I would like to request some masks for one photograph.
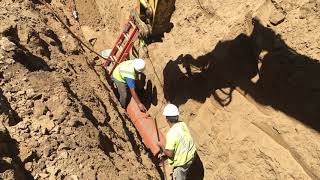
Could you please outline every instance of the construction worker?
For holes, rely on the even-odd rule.
[[[195,157],[196,152],[196,148],[189,130],[185,123],[179,120],[179,111],[176,106],[172,104],[168,104],[164,109],[163,114],[166,118],[168,124],[169,124],[170,128],[166,136],[166,145],[164,146],[160,143],[158,143],[163,152],[159,157],[162,159],[167,157],[169,159],[169,163],[173,168],[173,179],[178,180],[185,180],[187,176],[188,170],[192,163]]]
[[[119,95],[120,95],[120,103],[123,108],[127,108],[126,107],[128,103],[129,96],[128,95],[128,86],[130,91],[131,95],[138,105],[140,111],[145,112],[147,111],[146,108],[141,102],[135,90],[135,82],[137,73],[140,73],[144,71],[145,67],[145,61],[142,59],[133,59],[135,60],[131,60],[125,61],[119,64],[114,70],[112,74],[112,78],[117,87]]]

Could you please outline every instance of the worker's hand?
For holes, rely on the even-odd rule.
[[[158,159],[161,161],[165,159],[165,154],[163,153],[159,153],[158,155]]]
[[[141,112],[147,112],[147,110],[145,106],[141,103],[139,103],[138,106]]]

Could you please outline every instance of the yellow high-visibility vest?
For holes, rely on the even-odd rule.
[[[182,166],[184,165],[191,160],[194,156],[196,151],[196,147],[190,132],[187,126],[184,122],[178,122],[171,127],[166,135],[166,144],[165,149],[172,150],[175,152],[174,158],[170,159],[169,157],[169,164],[174,167]]]
[[[127,83],[125,81],[125,78],[136,79],[136,75],[134,67],[134,60],[129,60],[121,63],[115,68],[112,74],[112,75],[114,79],[123,83]]]

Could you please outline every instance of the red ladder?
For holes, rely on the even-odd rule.
[[[115,44],[110,52],[110,54],[104,60],[103,66],[108,72],[111,77],[113,71],[119,63],[120,64],[126,58],[133,46],[134,41],[137,39],[139,33],[139,29],[135,24],[133,18],[130,16],[129,20],[125,26],[123,31],[122,31]]]

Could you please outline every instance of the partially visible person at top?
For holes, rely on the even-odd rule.
[[[165,158],[166,156],[169,160],[169,164],[173,167],[173,179],[178,180],[185,180],[187,176],[190,167],[194,160],[196,152],[196,148],[193,139],[187,126],[183,121],[179,121],[179,111],[177,107],[172,104],[168,104],[164,109],[163,114],[166,118],[168,124],[169,124],[170,128],[166,136],[166,145],[164,146],[160,143],[157,144],[162,148],[163,154],[160,154],[160,158]]]
[[[120,95],[120,103],[123,108],[127,108],[128,102],[130,96],[128,96],[128,88],[129,88],[131,95],[138,105],[140,111],[145,112],[147,111],[145,106],[143,105],[138,96],[135,90],[136,85],[135,84],[137,73],[141,73],[144,71],[145,67],[145,61],[142,59],[135,59],[131,60],[125,61],[119,64],[114,70],[112,74],[112,78],[117,87],[119,95]]]

